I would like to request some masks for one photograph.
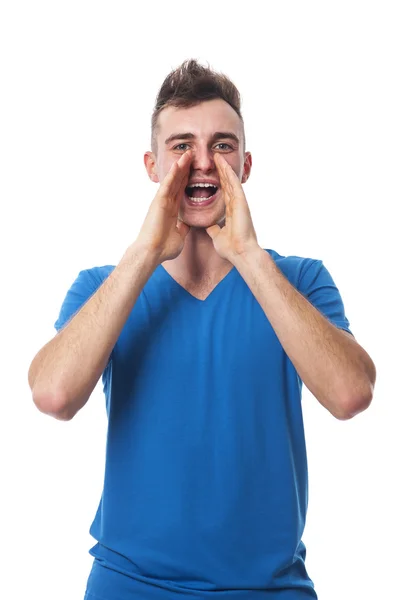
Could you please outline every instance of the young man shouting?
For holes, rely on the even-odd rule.
[[[301,406],[302,381],[333,417],[346,420],[369,407],[375,381],[375,364],[351,334],[339,291],[321,260],[279,254],[260,247],[242,186],[251,174],[252,158],[246,147],[239,92],[228,78],[190,60],[171,73],[160,88],[152,120],[152,149],[143,156],[149,177],[160,185],[136,240],[129,246],[117,266],[96,267],[81,271],[67,294],[55,325],[58,333],[33,359],[28,376],[36,406],[42,411],[60,419],[71,419],[86,403],[101,375],[103,380],[108,419],[104,489],[90,532],[97,542],[90,552],[94,559],[84,599],[120,600],[139,599],[304,600],[318,598],[305,567],[305,548],[302,540],[307,508],[307,462]]]

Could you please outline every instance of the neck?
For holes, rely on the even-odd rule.
[[[194,282],[199,281],[206,276],[217,275],[232,266],[230,262],[220,257],[214,248],[212,240],[209,236],[204,228],[198,228],[192,227],[186,237],[184,248],[178,257],[172,260],[166,261],[162,264],[168,271],[183,278]]]

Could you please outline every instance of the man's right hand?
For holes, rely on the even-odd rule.
[[[139,246],[144,247],[157,256],[157,261],[160,265],[164,261],[176,258],[183,249],[186,236],[191,228],[178,218],[180,203],[187,185],[192,157],[189,149],[175,162],[162,182],[156,195],[151,204],[136,241]]]

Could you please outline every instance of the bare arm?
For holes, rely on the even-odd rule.
[[[85,405],[107,364],[114,346],[143,288],[157,265],[174,258],[180,254],[190,228],[178,218],[179,207],[187,183],[191,160],[191,152],[186,152],[173,165],[161,184],[148,212],[137,239],[127,250],[119,263],[99,288],[56,336],[37,353],[30,366],[28,377],[35,405],[43,412],[62,420],[69,420]]]
[[[156,255],[134,242],[128,249],[119,263],[110,275],[92,296],[55,337],[50,341],[37,353],[30,366],[28,377],[35,405],[43,412],[64,420],[70,419],[85,405],[107,364],[113,348],[141,291],[157,265]]]
[[[222,228],[217,224],[206,229],[218,254],[234,264],[263,310],[284,349],[304,383],[321,404],[338,419],[349,419],[367,408],[372,400],[376,376],[375,366],[371,358],[352,336],[341,331],[295,288],[280,270],[269,253],[259,246],[247,201],[239,178],[222,154],[216,153],[214,159],[218,172],[226,206],[226,223]]]
[[[258,246],[253,251],[243,254],[235,260],[236,266],[261,306],[275,331],[284,349],[292,361],[302,380],[317,400],[338,419],[349,419],[368,407],[372,399],[376,375],[375,365],[370,357],[351,335],[339,329],[331,323],[299,292],[290,283],[280,271],[269,254]]]

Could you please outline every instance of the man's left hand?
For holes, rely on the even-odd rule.
[[[251,217],[250,210],[241,184],[236,174],[230,165],[220,154],[216,153],[213,157],[219,174],[220,184],[223,195],[226,208],[225,224],[222,228],[217,224],[213,225],[206,229],[207,233],[212,239],[215,249],[220,256],[234,264],[235,258],[249,251],[259,248],[256,234]]]

